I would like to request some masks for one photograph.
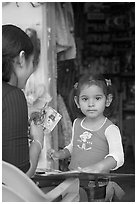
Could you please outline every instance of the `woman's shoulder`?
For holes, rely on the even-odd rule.
[[[24,96],[24,94],[21,89],[18,88],[14,86],[12,86],[5,82],[2,82],[2,98],[5,98],[6,96],[13,95],[11,96],[15,95],[19,95],[22,96],[20,95]]]

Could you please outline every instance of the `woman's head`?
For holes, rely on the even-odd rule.
[[[33,71],[33,64],[32,66],[33,58],[33,51],[34,49],[31,41],[27,34],[17,26],[8,24],[9,25],[3,25],[2,28],[2,80],[6,82],[10,82],[12,79],[17,81],[17,86],[20,88],[24,88],[26,82],[29,77]]]
[[[103,75],[97,74],[85,74],[87,75],[83,75],[80,79],[79,82],[74,85],[73,96],[73,104],[71,103],[72,106],[76,113],[80,116],[85,116],[87,112],[86,111],[87,110],[93,115],[97,114],[97,111],[96,111],[98,108],[98,114],[101,113],[108,117],[110,116],[112,111],[114,107],[115,95],[111,84],[109,83],[111,82],[104,79]]]

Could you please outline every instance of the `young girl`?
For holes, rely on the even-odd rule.
[[[71,143],[62,150],[58,151],[51,149],[47,152],[49,157],[55,159],[64,159],[71,156],[71,159],[69,167],[70,170],[78,170],[86,172],[95,173],[107,173],[111,170],[117,169],[124,164],[124,157],[121,136],[119,128],[108,119],[107,116],[110,115],[112,109],[114,109],[115,95],[111,85],[110,80],[105,80],[102,75],[95,75],[87,74],[80,78],[79,82],[75,84],[73,93],[74,93],[73,100],[75,104],[72,105],[80,116],[74,120],[73,127],[73,131]]]

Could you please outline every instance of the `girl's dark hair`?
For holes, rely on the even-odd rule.
[[[111,85],[110,81],[111,80],[107,81],[102,74],[85,74],[80,77],[79,82],[75,83],[74,88],[71,90],[69,104],[71,112],[77,117],[85,117],[84,115],[79,108],[78,109],[75,103],[74,98],[76,96],[78,100],[81,90],[81,88],[86,85],[90,86],[94,84],[102,88],[104,93],[107,98],[108,94],[112,94],[113,98],[111,103],[109,107],[106,107],[104,111],[104,115],[107,117],[111,117],[114,112],[116,108],[117,103],[116,99],[117,99],[116,95],[116,91],[112,84]]]
[[[11,74],[13,70],[13,61],[15,57],[19,55],[19,53],[23,50],[25,53],[25,57],[27,60],[32,53],[33,55],[33,45],[29,37],[25,32],[15,25],[8,24],[2,26],[2,80],[6,82],[8,82],[10,79]]]

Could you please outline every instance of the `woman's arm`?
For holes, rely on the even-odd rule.
[[[43,130],[44,129],[40,126],[35,125],[32,121],[30,131],[31,136],[33,139],[33,140],[30,145],[29,151],[30,159],[30,167],[26,174],[30,177],[32,177],[34,174],[37,167],[39,156],[43,147],[44,135]]]

